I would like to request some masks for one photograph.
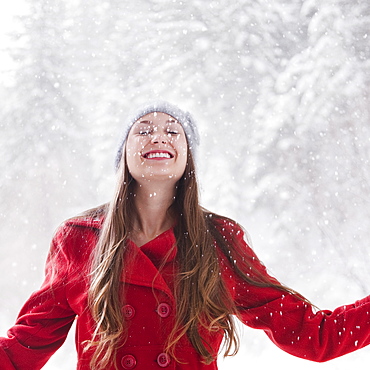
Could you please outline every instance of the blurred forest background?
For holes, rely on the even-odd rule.
[[[332,309],[369,294],[370,186],[370,2],[366,0],[191,0],[187,1],[173,0],[26,0],[22,16],[15,18],[1,54],[0,117],[0,257],[0,329],[3,337],[25,300],[42,283],[44,263],[53,232],[64,219],[110,199],[115,181],[114,158],[124,119],[132,108],[154,99],[168,100],[191,112],[199,124],[201,144],[197,160],[203,206],[239,221],[251,235],[256,252],[278,279],[302,293],[321,308]],[[259,332],[243,328],[241,353],[233,359],[220,360],[220,369],[244,369],[248,366],[285,368],[348,370],[349,366],[363,365],[370,356],[369,348],[322,365],[294,358],[279,351]],[[76,364],[72,333],[66,344],[44,369],[74,369]]]

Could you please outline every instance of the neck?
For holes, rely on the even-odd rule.
[[[176,192],[176,187],[172,184],[165,185],[161,182],[157,184],[154,182],[146,182],[148,183],[136,184],[135,189],[135,196],[134,200],[136,211],[136,216],[133,223],[132,238],[138,244],[142,245],[147,241],[151,240],[172,226],[174,221],[173,213],[171,211],[171,206],[173,203]]]

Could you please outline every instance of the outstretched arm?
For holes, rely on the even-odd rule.
[[[370,343],[370,296],[349,305],[340,307],[332,311],[315,311],[314,307],[292,292],[281,290],[277,287],[259,287],[245,281],[234,272],[230,264],[225,271],[226,280],[233,292],[235,301],[241,321],[250,327],[264,330],[271,340],[283,350],[293,355],[313,361],[322,362],[338,357],[363,347]],[[234,224],[231,231],[235,237],[237,248],[242,248],[246,259],[263,275],[274,284],[280,285],[277,281],[268,275],[264,266],[244,240],[242,231]],[[229,276],[235,276],[230,280]]]
[[[65,295],[66,280],[69,264],[67,255],[59,243],[63,238],[61,229],[53,240],[46,266],[46,276],[42,287],[31,296],[22,309],[15,324],[8,332],[8,338],[0,338],[0,362],[2,370],[12,370],[41,369],[54,352],[62,345],[75,318],[75,314],[69,305]]]

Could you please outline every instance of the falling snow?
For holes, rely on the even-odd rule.
[[[370,3],[366,0],[293,0],[275,1],[233,0],[173,2],[155,0],[65,1],[29,0],[22,19],[16,19],[0,40],[6,46],[0,50],[7,63],[1,70],[0,143],[1,244],[0,257],[1,278],[0,327],[3,336],[23,303],[42,280],[44,262],[53,231],[65,219],[110,199],[114,185],[114,157],[121,134],[122,123],[131,108],[154,99],[169,100],[190,111],[197,120],[201,134],[201,146],[196,159],[202,192],[202,203],[213,211],[234,218],[244,226],[252,237],[255,250],[273,274],[323,308],[333,308],[368,294],[370,255],[368,251],[370,208],[370,103],[370,50],[368,39],[370,24]],[[220,361],[220,369],[245,369],[245,364],[262,368],[284,364],[284,369],[346,369],[363,363],[369,349],[320,365],[291,357],[274,347],[262,333],[240,327],[243,334],[240,354],[234,358]],[[75,362],[71,338],[44,369],[57,369],[61,358],[69,369]]]

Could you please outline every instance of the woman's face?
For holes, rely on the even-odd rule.
[[[128,135],[126,143],[126,155],[128,170],[135,180],[139,183],[148,180],[170,180],[177,182],[183,174],[187,163],[187,142],[185,134],[181,124],[171,116],[165,113],[159,112],[154,112],[143,116],[134,123]]]

